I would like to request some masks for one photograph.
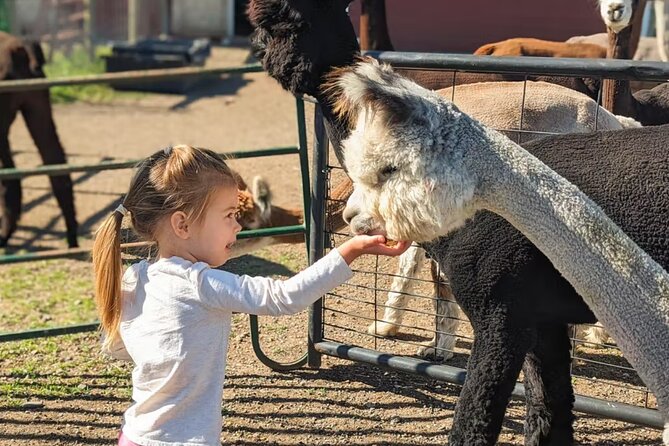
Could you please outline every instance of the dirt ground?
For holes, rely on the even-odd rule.
[[[247,317],[240,315],[234,319],[223,408],[222,442],[237,445],[303,445],[332,444],[361,445],[410,445],[446,443],[460,387],[453,385],[325,356],[320,370],[306,368],[289,372],[273,372],[258,361],[252,351]],[[294,99],[261,73],[228,77],[207,83],[189,95],[148,95],[144,98],[101,105],[79,103],[54,107],[57,128],[72,164],[139,158],[168,145],[181,142],[222,151],[293,145],[298,141]],[[82,334],[36,341],[41,348],[19,347],[19,343],[7,343],[1,348],[17,351],[0,362],[0,385],[21,378],[24,390],[20,397],[38,407],[10,406],[0,401],[0,445],[114,445],[123,411],[130,403],[129,365],[99,358],[96,334]],[[328,298],[326,338],[387,351],[413,355],[418,344],[429,339],[430,333],[420,329],[434,323],[425,313],[432,310],[428,299],[418,299],[405,323],[413,327],[391,342],[363,335],[370,318],[383,310],[372,304],[386,299],[383,292],[373,292],[368,275],[358,275],[349,287]],[[24,214],[11,246],[16,252],[29,247],[64,247],[64,225],[45,178],[33,177],[24,182]],[[643,406],[645,395],[636,376],[625,369],[613,376],[609,368],[597,367],[597,361],[614,361],[619,367],[626,364],[613,349],[583,349],[585,361],[575,362],[575,370],[588,379],[574,379],[578,392]],[[129,170],[74,175],[78,216],[82,226],[82,244],[90,245],[90,233],[117,205],[129,182]],[[301,206],[300,173],[297,156],[281,156],[230,162],[248,180],[258,173],[266,177],[272,186],[276,205]],[[578,445],[660,445],[659,431],[579,414],[576,426]],[[274,359],[286,362],[303,354],[306,332],[306,314],[285,318],[261,318],[263,350]],[[231,262],[233,271],[280,276],[292,273],[305,264],[304,245],[283,245]],[[23,123],[14,124],[10,136],[18,167],[39,165],[37,154]],[[521,400],[511,402],[499,444],[521,445],[524,408]],[[216,48],[209,65],[237,65],[248,60],[247,48]],[[30,390],[53,380],[73,386],[71,396],[41,397]],[[465,367],[471,329],[463,323],[453,365]],[[30,360],[41,366],[28,377],[18,378],[9,371]],[[70,260],[74,274],[90,274],[88,263]],[[369,270],[377,267],[375,258],[358,261],[355,268]],[[375,276],[375,288],[388,289],[389,277]],[[395,261],[380,261],[379,270],[392,272]],[[418,286],[416,294],[430,296],[429,284]],[[307,118],[311,122],[312,107],[307,105]],[[349,299],[353,290],[357,301]]]

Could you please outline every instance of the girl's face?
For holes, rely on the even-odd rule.
[[[209,206],[201,220],[191,226],[189,245],[189,250],[193,257],[214,267],[222,265],[230,258],[232,246],[235,242],[237,233],[242,229],[237,221],[236,216],[238,202],[236,186],[219,186],[213,193]]]

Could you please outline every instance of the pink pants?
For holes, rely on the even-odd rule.
[[[141,446],[131,441],[124,435],[122,431],[119,434],[118,442],[118,446]]]

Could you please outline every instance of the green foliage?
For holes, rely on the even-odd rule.
[[[44,66],[45,75],[49,78],[54,78],[87,75],[101,74],[105,72],[105,64],[103,56],[110,54],[111,50],[109,47],[97,47],[93,58],[90,57],[88,50],[81,46],[75,46],[69,55],[59,52],[55,52],[51,62]],[[136,93],[118,92],[106,84],[91,84],[87,85],[57,86],[50,89],[52,103],[69,103],[77,101],[93,102],[98,103],[109,102],[118,97],[127,97],[136,98],[144,95]]]

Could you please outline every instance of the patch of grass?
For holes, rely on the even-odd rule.
[[[97,333],[89,333],[12,342],[0,343],[0,407],[18,407],[30,400],[63,400],[81,397],[102,397],[111,395],[128,399],[131,393],[129,373],[131,369],[130,363],[111,360],[100,353],[100,346]]]
[[[51,260],[4,266],[0,270],[0,331],[5,332],[90,322],[97,319],[93,297],[93,274],[89,263],[69,260]]]
[[[97,47],[93,58],[91,58],[88,51],[83,46],[76,46],[69,55],[59,52],[54,53],[52,61],[44,66],[44,71],[48,78],[55,78],[72,76],[101,74],[105,72],[105,64],[103,56],[111,54],[111,47]],[[50,88],[50,95],[53,103],[69,103],[80,101],[99,103],[109,102],[119,97],[132,98],[139,98],[145,95],[141,93],[116,91],[110,86],[106,84],[90,84],[88,85],[58,86]]]

